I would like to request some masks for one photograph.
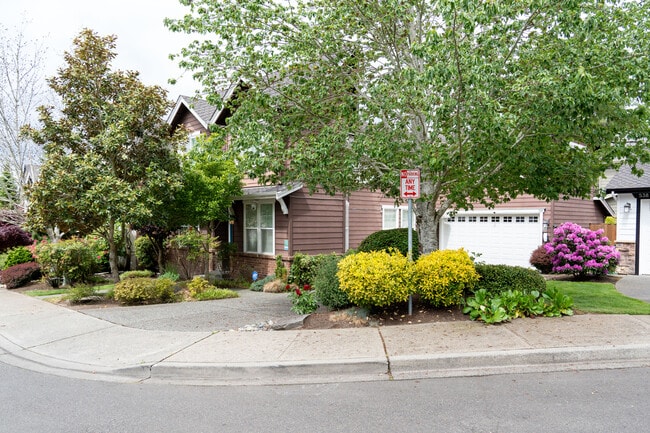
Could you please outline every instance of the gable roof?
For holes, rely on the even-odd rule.
[[[205,129],[209,129],[209,125],[213,117],[218,110],[217,107],[210,104],[206,101],[188,96],[180,95],[173,109],[169,115],[167,121],[168,124],[174,124],[177,116],[185,110],[189,110],[192,115],[198,120]]]
[[[606,188],[606,192],[625,192],[646,191],[650,191],[650,164],[640,164],[636,167],[644,171],[643,175],[639,177],[633,173],[629,165],[622,166],[609,182]]]
[[[219,91],[223,104],[219,107],[213,105],[202,99],[184,95],[179,96],[175,105],[167,119],[167,124],[174,125],[180,123],[178,116],[183,114],[187,109],[200,123],[206,130],[209,130],[209,125],[216,124],[225,125],[225,119],[231,114],[226,102],[233,98],[237,90],[244,87],[241,81],[237,81],[226,88]]]

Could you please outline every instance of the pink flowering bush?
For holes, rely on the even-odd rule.
[[[613,245],[610,245],[607,237],[603,236],[603,230],[593,231],[567,221],[554,230],[554,239],[543,246],[551,258],[552,272],[557,273],[572,274],[580,277],[604,275],[614,271],[620,257],[618,252]]]

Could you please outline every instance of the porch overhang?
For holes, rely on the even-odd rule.
[[[279,203],[283,214],[288,215],[288,208],[284,199],[284,198],[297,191],[303,188],[304,184],[300,182],[292,184],[269,186],[262,186],[248,187],[243,189],[243,195],[234,198],[234,200],[248,201],[255,200],[263,200],[274,199]]]

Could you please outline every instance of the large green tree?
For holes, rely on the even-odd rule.
[[[60,96],[63,108],[59,114],[52,107],[40,106],[41,129],[28,129],[29,136],[44,147],[45,158],[40,177],[30,192],[29,224],[35,228],[57,227],[66,232],[77,234],[97,233],[108,241],[110,267],[113,278],[118,276],[117,259],[119,236],[116,226],[141,220],[153,214],[166,198],[171,197],[181,187],[180,166],[177,152],[179,136],[170,136],[169,127],[163,119],[170,107],[165,91],[157,86],[145,86],[139,81],[137,72],[111,71],[111,61],[115,56],[115,36],[102,37],[85,28],[74,40],[72,53],[65,53],[65,66],[59,69],[58,75],[48,81],[53,91]]]
[[[241,79],[247,90],[236,102],[237,108],[228,125],[233,147],[250,173],[267,182],[299,180],[331,192],[370,188],[398,197],[399,169],[420,168],[422,197],[415,205],[420,243],[424,252],[438,249],[438,226],[444,212],[481,202],[492,206],[528,192],[543,199],[588,195],[605,169],[622,162],[650,161],[648,146],[649,12],[649,2],[618,0],[381,0],[370,2],[351,0],[307,0],[299,2],[264,0],[181,0],[190,10],[183,18],[166,22],[171,30],[198,34],[198,38],[181,52],[181,65],[192,71],[217,104],[216,89]]]

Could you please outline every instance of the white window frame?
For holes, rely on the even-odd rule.
[[[185,154],[191,151],[195,146],[198,140],[201,135],[201,131],[194,131],[188,134],[188,140],[186,144]]]
[[[408,228],[408,206],[382,206],[382,230],[386,230],[398,228]],[[393,213],[395,222],[394,226],[389,226],[386,222],[386,217],[388,213]],[[412,220],[412,228],[415,229],[415,214],[413,211]]]
[[[245,253],[250,253],[275,256],[275,201],[271,200],[266,200],[264,201],[247,201],[243,203],[244,207],[244,213],[243,226],[244,236],[243,249]],[[270,205],[272,209],[271,217],[272,217],[271,227],[261,227],[261,211],[263,205]],[[271,252],[264,252],[262,249],[262,238],[263,231],[270,231],[271,235]],[[248,234],[249,230],[256,230],[256,250],[248,250]],[[256,226],[247,226],[248,219],[247,215],[249,208],[254,205],[255,206],[256,216]]]

